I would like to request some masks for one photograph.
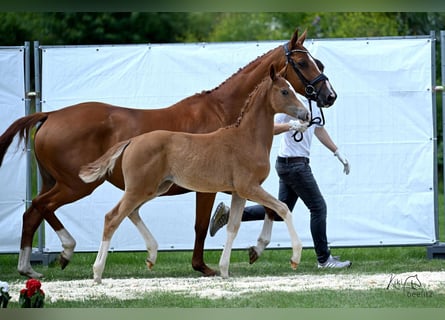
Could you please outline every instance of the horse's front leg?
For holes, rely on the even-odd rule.
[[[273,224],[273,218],[272,218],[267,214],[266,213],[263,225],[262,230],[257,240],[257,245],[255,246],[251,246],[249,249],[249,263],[252,264],[259,258],[264,250],[270,242],[271,241],[271,237]]]
[[[203,256],[204,256],[204,246],[209,224],[211,211],[213,206],[216,194],[214,193],[204,193],[196,192],[196,204],[195,227],[195,241],[192,260],[192,266],[194,270],[201,272],[206,276],[212,276],[216,275],[216,271],[210,268],[205,264]]]
[[[241,221],[243,209],[246,201],[244,198],[239,197],[237,193],[233,191],[232,197],[230,213],[228,222],[226,230],[227,234],[227,238],[226,243],[221,256],[219,264],[221,276],[224,278],[229,278],[229,268],[231,251],[233,244],[235,238],[239,229]]]
[[[158,244],[156,240],[140,217],[139,213],[139,209],[135,209],[129,216],[129,218],[136,227],[142,236],[145,242],[148,254],[146,261],[147,266],[150,271],[156,262],[158,249]]]

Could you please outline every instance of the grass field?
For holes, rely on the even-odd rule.
[[[133,308],[147,307],[154,308],[228,308],[265,308],[333,308],[346,307],[379,308],[420,307],[443,308],[445,299],[445,277],[440,282],[439,290],[426,290],[418,296],[409,296],[397,286],[387,287],[386,283],[370,289],[360,290],[343,289],[339,290],[320,289],[285,292],[278,286],[264,292],[244,294],[234,297],[200,297],[191,293],[184,294],[162,290],[142,294],[135,298],[111,298],[106,296],[90,299],[46,301],[45,308],[92,308],[105,307],[114,308],[118,307]],[[367,248],[334,248],[332,253],[354,262],[349,270],[317,270],[314,249],[304,249],[300,266],[296,272],[289,267],[290,249],[266,250],[258,261],[252,265],[248,264],[247,250],[233,250],[230,268],[231,277],[228,282],[251,277],[284,277],[297,278],[303,276],[311,276],[312,281],[331,275],[335,277],[352,276],[359,284],[366,275],[385,274],[389,283],[392,277],[401,274],[415,274],[421,272],[445,272],[445,260],[441,259],[428,260],[426,256],[426,247],[371,247]],[[112,279],[135,279],[136,283],[144,281],[169,278],[186,279],[206,279],[192,269],[191,264],[192,251],[160,252],[157,263],[152,271],[147,270],[144,262],[146,257],[146,252],[113,252],[109,254],[103,277],[113,291],[120,289],[112,286]],[[88,279],[92,282],[92,267],[97,253],[75,253],[71,262],[65,270],[61,270],[57,261],[48,266],[34,265],[35,270],[45,275],[42,284],[45,289],[45,282],[62,281],[67,290],[70,290],[70,281]],[[16,272],[18,254],[0,254],[0,280],[16,286],[23,287],[26,279]],[[207,250],[205,254],[205,261],[213,268],[217,269],[221,250]],[[440,192],[439,202],[440,216],[440,240],[445,242],[445,230],[443,193]],[[9,304],[8,308],[19,308],[16,299]],[[17,298],[18,291],[10,294]],[[219,276],[215,281],[220,281]]]
[[[201,307],[205,308],[232,307],[284,307],[288,308],[305,307],[313,308],[328,307],[442,307],[445,300],[445,281],[440,290],[430,292],[426,295],[415,297],[409,297],[401,290],[395,287],[388,289],[384,286],[367,290],[328,290],[322,289],[294,292],[282,292],[278,286],[271,291],[242,295],[232,298],[204,298],[186,294],[181,294],[164,291],[146,293],[134,299],[124,300],[117,298],[102,297],[95,299],[47,302],[46,307],[64,308],[69,307],[95,308],[100,307],[151,307],[155,308],[174,307]],[[279,276],[283,277],[305,275],[321,276],[331,274],[340,276],[350,274],[355,276],[358,282],[365,275],[381,273],[388,274],[388,284],[391,276],[403,273],[414,273],[424,271],[445,271],[445,260],[437,259],[430,260],[426,258],[426,247],[384,247],[380,248],[353,248],[333,249],[334,253],[353,261],[353,266],[347,270],[317,270],[315,262],[315,256],[312,249],[304,249],[302,262],[297,271],[292,271],[288,262],[292,252],[288,249],[274,250],[266,250],[258,262],[249,266],[246,250],[234,250],[231,261],[231,281],[236,281],[237,277]],[[184,252],[160,252],[157,264],[151,272],[147,270],[144,263],[146,252],[110,253],[104,275],[110,285],[111,279],[131,278],[140,279],[152,279],[170,277],[201,278],[200,274],[192,270],[190,261],[192,253],[187,251]],[[58,280],[92,279],[92,266],[96,253],[76,253],[70,265],[62,272],[56,262],[48,267],[36,265],[34,269],[46,275],[42,282]],[[0,255],[1,280],[11,283],[24,283],[25,279],[16,273],[17,255],[9,255]],[[205,258],[211,267],[217,268],[221,251],[207,251]],[[9,307],[17,308],[18,304],[13,301]]]

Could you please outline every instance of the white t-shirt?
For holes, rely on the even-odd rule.
[[[300,142],[296,142],[292,136],[296,131],[292,131],[282,132],[281,137],[280,146],[278,152],[278,156],[283,157],[310,157],[310,149],[315,128],[321,126],[313,123],[303,134],[303,138]],[[292,120],[296,120],[295,118],[283,113],[279,113],[281,114],[276,114],[275,119],[275,123],[286,123]],[[321,117],[321,112],[317,106],[312,106],[312,118]],[[298,138],[302,136],[299,132],[296,137]]]

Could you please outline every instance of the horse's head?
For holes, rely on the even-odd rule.
[[[271,95],[270,96],[271,105],[275,113],[285,113],[295,118],[299,119],[303,121],[310,121],[310,114],[309,112],[303,103],[297,96],[297,94],[291,84],[282,76],[278,75],[273,64],[270,67],[270,77],[272,81]]]
[[[298,34],[298,30],[296,30],[291,40],[283,46],[285,51],[287,62],[286,67],[285,76],[295,89],[296,90],[304,95],[309,99],[316,101],[319,107],[329,107],[333,105],[337,97],[337,95],[330,83],[328,79],[323,73],[324,65],[318,60],[314,59],[303,45],[306,37],[306,30],[299,38]],[[289,67],[295,72],[290,72],[286,69]]]

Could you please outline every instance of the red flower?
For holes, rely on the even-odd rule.
[[[26,281],[27,296],[30,297],[31,297],[37,292],[44,294],[42,290],[40,290],[41,286],[41,284],[39,280],[35,279],[30,279]]]
[[[21,290],[20,289],[19,303],[22,308],[43,308],[45,297],[45,293],[40,288],[42,285],[39,280],[33,279],[29,279],[26,283],[26,288]]]

